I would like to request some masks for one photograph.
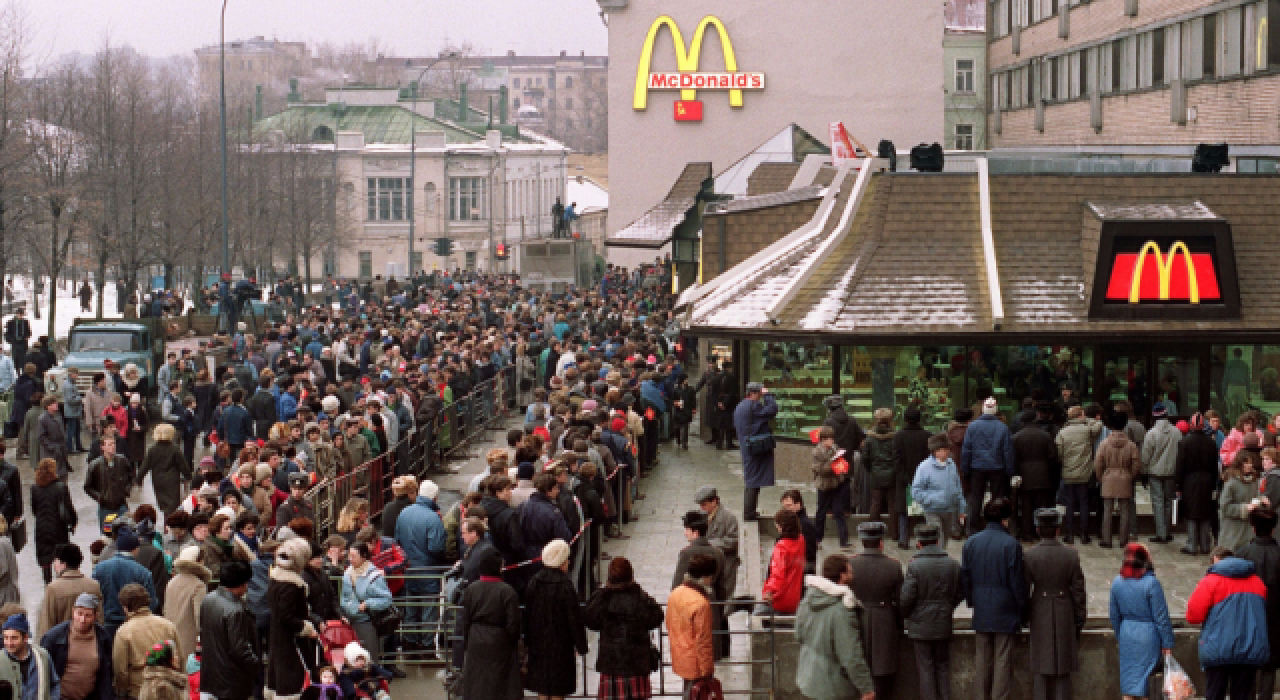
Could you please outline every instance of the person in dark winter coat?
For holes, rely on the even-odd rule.
[[[137,472],[135,479],[139,487],[149,471],[152,475],[152,481],[158,509],[162,513],[172,513],[181,503],[181,494],[183,483],[190,480],[192,473],[192,467],[183,456],[181,446],[174,441],[175,431],[174,427],[167,423],[159,423],[153,431],[154,443],[147,452]]]
[[[867,487],[865,475],[865,466],[855,461],[855,455],[859,454],[866,435],[855,418],[845,411],[843,399],[840,395],[832,395],[823,400],[823,405],[829,411],[822,426],[832,428],[835,434],[835,446],[843,451],[850,464],[850,472],[848,476],[848,508],[850,513],[864,513],[868,510],[870,493]]]
[[[1071,674],[1079,669],[1078,638],[1086,619],[1086,587],[1078,552],[1057,540],[1062,517],[1056,508],[1043,508],[1033,515],[1040,542],[1025,553],[1024,562],[1027,582],[1030,588],[1028,617],[1030,625],[1030,668],[1034,677],[1033,690],[1035,700],[1071,698]]]
[[[70,542],[70,535],[77,526],[76,512],[66,483],[58,479],[56,461],[50,459],[41,461],[35,475],[35,482],[30,489],[31,514],[35,521],[34,539],[36,548],[36,557],[46,583],[52,580],[51,565],[58,545]]]
[[[275,566],[271,567],[266,598],[270,611],[267,652],[266,688],[273,691],[277,697],[295,696],[302,692],[307,674],[303,658],[315,658],[314,642],[318,633],[310,618],[310,610],[307,602],[308,586],[300,575],[310,559],[310,545],[300,537],[283,541],[275,553]]]
[[[923,524],[916,527],[918,552],[908,564],[900,599],[901,612],[905,619],[908,637],[913,643],[918,674],[921,700],[945,700],[950,697],[949,662],[954,610],[964,599],[960,564],[940,546],[941,528],[933,524]]]
[[[261,650],[254,616],[244,601],[252,571],[247,563],[237,560],[224,563],[218,572],[219,588],[204,598],[200,610],[200,640],[202,652],[200,691],[218,698],[246,699],[254,694],[259,676],[243,670],[261,667]]]
[[[395,495],[395,499],[384,507],[382,517],[382,528],[381,535],[385,537],[394,537],[397,519],[403,510],[413,504],[417,497],[418,483],[413,476],[406,475],[396,477],[392,482],[392,491]]]
[[[523,624],[519,598],[515,590],[501,579],[501,562],[485,558],[480,568],[480,579],[465,588],[456,619],[456,635],[461,638],[462,655],[456,664],[463,669],[461,696],[467,698],[484,698],[488,700],[521,700],[523,696],[518,649]]]
[[[905,410],[903,417],[905,425],[894,434],[894,449],[898,463],[896,468],[898,477],[896,487],[894,510],[897,514],[897,541],[900,549],[907,549],[909,545],[909,530],[907,514],[908,507],[907,498],[908,491],[914,480],[917,468],[930,456],[929,441],[931,434],[921,426],[921,413],[917,407],[911,406]]]
[[[753,438],[771,433],[770,422],[778,413],[778,406],[774,397],[759,382],[750,382],[747,387],[747,394],[733,411],[733,425],[738,436],[740,453],[742,461],[745,492],[744,497],[744,521],[754,521],[760,519],[757,507],[760,488],[774,485],[774,450],[752,455],[750,449]]]
[[[688,384],[688,376],[682,372],[677,377],[673,404],[672,420],[675,430],[676,443],[683,449],[688,449],[688,429],[693,420],[697,401],[696,390]]]
[[[1211,555],[1212,564],[1207,575],[1198,583],[1187,602],[1186,621],[1193,625],[1202,625],[1198,646],[1200,662],[1206,676],[1205,700],[1225,700],[1229,689],[1232,698],[1252,698],[1257,669],[1271,660],[1266,619],[1266,586],[1256,574],[1253,562],[1235,557],[1231,551],[1219,546]]]
[[[962,557],[962,582],[967,603],[973,610],[972,627],[976,635],[976,677],[974,682],[991,689],[991,697],[1008,699],[1012,683],[1012,652],[1014,639],[1020,629],[1027,596],[1021,545],[1009,534],[1007,529],[1012,510],[1007,499],[1000,497],[990,500],[982,510],[987,527],[964,542]]]
[[[1018,495],[1018,506],[1021,512],[1019,534],[1023,542],[1036,542],[1036,531],[1033,519],[1035,511],[1052,506],[1057,488],[1057,475],[1061,473],[1054,437],[1051,433],[1052,406],[1046,403],[1038,413],[1038,420],[1024,425],[1012,438],[1015,461],[1015,472],[1021,479]]]
[[[898,645],[902,635],[903,623],[899,602],[904,580],[901,563],[883,553],[883,542],[888,530],[882,522],[865,522],[858,527],[858,534],[863,546],[863,552],[849,559],[853,577],[851,587],[856,597],[862,603],[861,624],[863,643],[872,677],[876,699],[893,700],[898,662]]]
[[[40,638],[40,647],[48,652],[52,667],[60,678],[64,678],[71,649],[71,636],[73,632],[78,636],[92,634],[96,642],[97,656],[97,668],[93,688],[80,700],[115,700],[117,696],[114,687],[113,644],[104,627],[97,623],[95,611],[98,599],[91,594],[81,594],[76,601],[77,605],[73,609],[73,618],[53,626]],[[68,689],[63,685],[61,697],[68,698]]]
[[[487,525],[492,543],[501,554],[505,565],[512,565],[523,561],[525,550],[521,520],[517,512],[509,503],[514,487],[514,482],[506,475],[495,475],[485,478],[482,488],[486,491],[486,496],[480,504],[487,514]]]
[[[541,552],[543,567],[529,582],[524,594],[524,639],[528,654],[525,687],[543,697],[563,698],[576,692],[576,654],[585,656],[588,650],[586,633],[578,597],[568,573],[570,548],[566,541],[556,539],[547,544]]]
[[[594,593],[584,609],[584,621],[587,628],[599,632],[596,669],[600,676],[599,697],[629,697],[639,699],[651,697],[649,675],[655,670],[652,665],[650,631],[660,628],[664,618],[663,608],[635,582],[632,566],[625,557],[618,556],[611,560],[608,571],[607,585]],[[626,694],[610,689],[640,689]]]
[[[1253,541],[1236,551],[1237,556],[1254,564],[1256,574],[1266,586],[1266,612],[1270,658],[1259,668],[1257,694],[1258,698],[1271,698],[1274,692],[1276,671],[1280,666],[1280,546],[1273,535],[1278,520],[1276,512],[1271,508],[1257,508],[1251,513],[1249,518],[1255,534]]]
[[[496,560],[500,570],[502,563],[502,556],[486,535],[487,529],[483,521],[477,518],[469,518],[460,525],[462,541],[465,547],[461,556],[462,570],[462,580],[468,583],[473,583],[480,579],[480,572],[487,564],[487,560]]]
[[[1015,474],[1016,464],[1012,441],[1008,429],[998,417],[998,404],[993,396],[983,403],[983,415],[968,425],[963,440],[960,463],[961,476],[968,480],[968,500],[969,512],[966,523],[966,530],[971,535],[977,531],[980,511],[983,506],[984,496],[989,486],[992,498],[1007,498],[1009,494],[1009,479]]]
[[[871,433],[864,442],[862,449],[862,463],[865,469],[871,494],[871,504],[868,512],[869,520],[883,522],[882,515],[888,510],[890,530],[896,530],[898,526],[895,508],[897,501],[895,493],[897,487],[899,458],[896,452],[892,423],[893,413],[891,409],[881,408],[874,412],[875,424]]]
[[[558,539],[569,541],[572,535],[560,510],[556,505],[561,487],[553,473],[543,472],[535,476],[534,483],[536,491],[519,509],[524,547],[524,559],[534,559],[540,556],[544,547],[553,540]],[[530,575],[537,572],[537,565],[524,568],[532,569]]]
[[[1208,554],[1213,542],[1212,523],[1217,514],[1217,505],[1213,494],[1219,483],[1218,449],[1210,428],[1201,414],[1197,413],[1190,420],[1190,432],[1178,443],[1175,473],[1175,491],[1180,494],[1179,517],[1185,519],[1187,528],[1187,541],[1181,551],[1191,556]]]

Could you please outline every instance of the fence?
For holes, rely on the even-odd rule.
[[[513,365],[499,371],[494,378],[484,381],[467,394],[444,407],[431,423],[402,432],[400,440],[382,455],[357,467],[349,473],[319,483],[308,492],[307,497],[315,506],[317,535],[322,538],[332,532],[342,507],[353,497],[365,498],[370,504],[370,518],[380,515],[386,503],[392,501],[391,480],[398,475],[422,476],[442,469],[448,458],[458,455],[485,437],[485,432],[504,421],[516,406],[515,373]]]

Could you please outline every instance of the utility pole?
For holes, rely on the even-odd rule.
[[[439,56],[420,71],[417,81],[412,85],[412,104],[410,120],[411,139],[410,150],[410,171],[408,193],[409,228],[408,239],[408,275],[411,279],[415,273],[413,266],[415,235],[416,207],[416,127],[416,109],[422,79],[435,64],[446,58],[457,58],[455,52]],[[408,68],[409,61],[405,60]]]
[[[224,274],[230,274],[229,247],[227,150],[226,96],[225,75],[226,64],[225,55],[225,16],[228,0],[223,0],[220,27],[220,113],[221,135],[221,203],[222,235],[222,264],[220,272]]]

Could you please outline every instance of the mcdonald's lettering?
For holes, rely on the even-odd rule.
[[[1222,300],[1219,282],[1212,255],[1204,252],[1191,252],[1183,241],[1172,243],[1167,253],[1162,253],[1157,243],[1148,240],[1137,253],[1119,253],[1115,255],[1106,294],[1106,301],[1126,301],[1131,304],[1147,302],[1185,302],[1193,304],[1204,302],[1217,302]]]
[[[742,90],[762,90],[765,85],[765,74],[758,72],[740,72],[732,43],[721,20],[713,16],[705,16],[697,26],[690,44],[686,45],[683,35],[673,19],[665,15],[657,18],[650,27],[644,43],[637,69],[633,103],[633,108],[638,111],[647,110],[648,90],[681,90],[681,102],[686,104],[685,115],[689,105],[696,102],[696,90],[728,90],[730,107],[739,108],[743,106]],[[674,47],[677,72],[651,72],[652,56],[658,33],[664,27],[669,29]],[[721,72],[699,72],[703,40],[708,28],[714,28],[720,40],[725,71]]]

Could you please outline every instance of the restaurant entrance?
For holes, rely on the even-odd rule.
[[[1105,345],[1100,348],[1102,360],[1097,366],[1098,397],[1109,412],[1117,401],[1127,400],[1133,405],[1135,418],[1147,425],[1151,423],[1151,410],[1156,402],[1164,403],[1170,419],[1185,418],[1208,407],[1208,375],[1209,347],[1200,345],[1144,345]]]

